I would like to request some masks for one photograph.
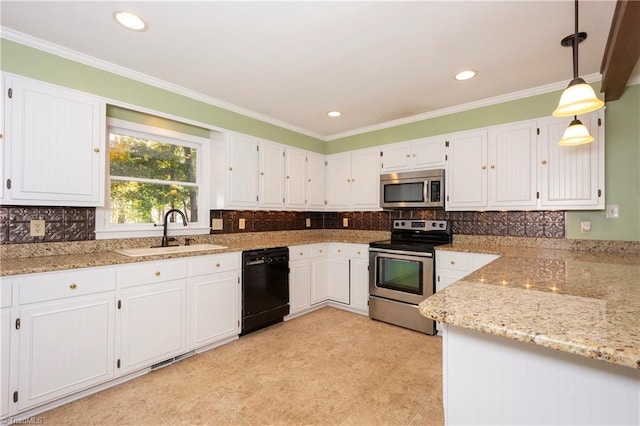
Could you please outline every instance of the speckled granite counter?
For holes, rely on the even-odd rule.
[[[381,231],[332,230],[305,230],[299,231],[255,232],[250,233],[195,236],[188,236],[196,240],[194,244],[207,243],[227,246],[227,249],[137,257],[129,257],[115,253],[111,250],[124,248],[149,247],[158,244],[159,238],[145,238],[91,241],[71,243],[51,243],[8,245],[0,246],[0,276],[7,276],[43,272],[120,264],[231,252],[262,248],[327,242],[360,243],[366,244],[372,241],[388,239],[390,233]],[[182,245],[184,237],[177,237]]]
[[[640,253],[616,253],[614,249],[602,252],[485,244],[454,244],[439,247],[438,250],[497,254],[501,257],[422,302],[419,307],[421,315],[449,324],[576,354],[633,368],[640,369]],[[636,243],[627,244],[635,252]]]

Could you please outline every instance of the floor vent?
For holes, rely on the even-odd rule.
[[[189,357],[195,354],[195,351],[192,351],[185,353],[175,357],[162,361],[151,366],[151,371],[153,371],[159,369],[176,362]]]

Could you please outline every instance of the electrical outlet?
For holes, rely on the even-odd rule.
[[[46,223],[45,220],[31,220],[30,223],[30,236],[35,237],[40,237],[45,236],[45,227]]]
[[[310,218],[306,218],[306,222],[305,220],[306,227],[311,227],[311,220]]]
[[[223,230],[223,219],[212,219],[211,222],[211,229],[214,230]]]
[[[343,227],[348,227],[349,225],[349,219],[347,218],[343,218]]]
[[[591,231],[591,222],[589,221],[581,221],[581,233],[590,233]]]
[[[241,230],[245,229],[246,223],[246,219],[240,217],[238,226],[240,230]]]

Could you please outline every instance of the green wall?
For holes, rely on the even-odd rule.
[[[325,153],[324,141],[304,135],[181,95],[105,71],[51,54],[4,39],[0,39],[0,67],[4,71],[83,91],[118,101],[185,118],[213,126],[256,136],[320,153]]]
[[[554,92],[447,115],[326,142],[161,89],[0,38],[0,68],[5,71],[92,93],[122,102],[181,117],[201,123],[236,131],[321,153],[335,153],[417,138],[431,136],[550,115],[560,96],[561,91]],[[620,219],[605,219],[605,211],[579,211],[567,213],[567,238],[580,238],[640,241],[640,84],[628,88],[620,100],[607,103],[606,118],[606,203],[620,205]],[[148,117],[122,108],[109,107],[109,116],[147,123]],[[159,125],[176,130],[177,126],[187,133],[203,136],[207,130],[161,119]],[[592,234],[580,234],[581,220],[592,221]],[[594,84],[594,89],[599,90],[599,84]]]

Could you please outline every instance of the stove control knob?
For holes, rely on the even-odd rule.
[[[431,224],[433,228],[436,228],[437,226],[436,222],[432,222],[432,224]]]
[[[401,226],[405,226],[405,222],[403,221],[399,224],[401,224]]]
[[[445,224],[444,223],[440,223],[439,226],[440,228],[444,228]]]

